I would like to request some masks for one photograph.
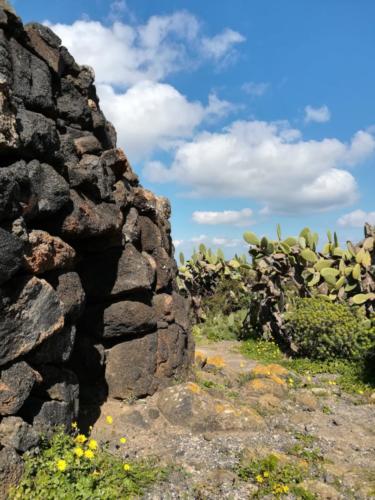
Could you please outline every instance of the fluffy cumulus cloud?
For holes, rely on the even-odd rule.
[[[210,95],[207,106],[203,106],[200,102],[191,102],[175,88],[169,84],[150,81],[143,81],[134,85],[124,92],[116,93],[111,85],[99,85],[98,90],[101,97],[101,106],[108,119],[116,125],[119,145],[125,149],[132,160],[141,160],[151,155],[154,150],[167,150],[176,146],[183,139],[190,137],[197,126],[205,120],[211,120],[217,116],[221,117],[231,111],[232,107],[227,101],[222,101],[215,95]]]
[[[331,119],[331,114],[329,108],[325,105],[321,107],[315,108],[309,105],[305,107],[305,122],[307,123],[311,122],[322,123],[327,122]]]
[[[357,185],[353,175],[346,169],[362,162],[375,152],[375,139],[369,132],[358,131],[348,144],[334,138],[320,140],[303,140],[301,133],[284,122],[237,121],[219,133],[204,132],[198,135],[191,141],[183,143],[178,147],[170,168],[158,163],[145,165],[145,174],[153,181],[172,181],[186,184],[190,196],[210,197],[245,198],[255,200],[263,205],[263,213],[272,211],[289,213],[327,210],[353,203],[357,198]]]
[[[338,225],[345,227],[351,227],[358,228],[363,227],[365,223],[375,224],[375,212],[366,212],[360,209],[358,209],[344,215],[338,219]]]
[[[181,11],[170,15],[150,17],[146,24],[132,25],[117,20],[110,26],[91,20],[79,20],[70,25],[62,24],[49,24],[60,37],[79,63],[90,64],[95,70],[97,82],[107,84],[127,87],[143,80],[159,81],[180,70],[188,70],[208,59],[215,60],[224,59],[233,54],[233,46],[245,40],[240,34],[227,28],[221,33],[210,38],[204,37],[198,19],[187,11]],[[111,16],[126,8],[126,4],[120,1],[113,4]]]
[[[183,11],[164,16],[153,16],[144,24],[126,24],[119,19],[124,14],[129,15],[126,2],[122,0],[112,2],[109,16],[114,22],[109,26],[93,20],[79,20],[70,25],[62,24],[49,25],[61,38],[78,62],[84,62],[94,68],[101,106],[107,117],[115,125],[118,135],[118,144],[125,149],[133,161],[142,160],[150,156],[156,150],[165,150],[175,146],[182,139],[190,138],[196,127],[205,121],[210,122],[223,117],[235,109],[233,105],[214,94],[209,94],[207,105],[197,102],[191,102],[175,88],[162,81],[172,73],[193,68],[210,58],[213,62],[232,56],[234,45],[244,40],[239,33],[228,29],[211,38],[204,37],[198,19],[190,13]]]
[[[199,224],[215,225],[228,224],[239,226],[245,226],[253,223],[252,218],[253,212],[250,208],[246,208],[241,210],[211,211],[195,211],[192,215],[193,221]]]

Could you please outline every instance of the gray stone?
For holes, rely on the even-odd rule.
[[[69,403],[74,410],[74,414],[77,415],[79,407],[79,386],[77,376],[70,370],[50,365],[45,365],[38,368],[43,381],[35,387],[34,394],[43,399],[49,399],[62,402]]]
[[[99,255],[94,255],[86,257],[82,263],[79,270],[83,285],[87,295],[90,297],[102,297],[115,296],[122,293],[132,293],[142,291],[151,290],[154,280],[154,271],[145,257],[144,258],[132,244],[126,244],[124,251],[120,248],[115,248]],[[95,274],[92,271],[94,266],[96,270]]]
[[[47,278],[54,288],[63,306],[64,314],[67,320],[76,321],[81,315],[85,305],[86,297],[78,273],[74,272],[66,272],[68,273],[54,274]]]
[[[10,279],[20,268],[23,262],[22,258],[23,254],[24,243],[17,237],[1,228],[0,229],[0,285]]]
[[[10,44],[10,48],[12,60],[13,72],[13,94],[23,100],[24,104],[30,109],[51,113],[54,109],[54,105],[52,95],[52,84],[50,72],[45,62],[35,56],[18,43],[15,39],[11,39]]]
[[[146,333],[155,330],[156,326],[156,320],[153,308],[143,303],[135,301],[121,301],[110,305],[104,309],[102,306],[95,306],[87,308],[81,323],[82,327],[87,334],[91,334],[99,337],[107,338],[136,335]]]
[[[60,82],[60,94],[57,99],[57,108],[60,115],[69,122],[82,125],[86,128],[89,128],[92,122],[90,110],[87,105],[87,100],[78,90],[75,86],[72,78],[68,76],[69,77],[62,78]]]
[[[153,394],[156,390],[158,385],[157,381],[154,376],[156,368],[157,334],[153,333],[140,338],[121,343],[107,350],[106,379],[108,386],[108,396],[118,399],[125,399],[131,397],[142,397]]]
[[[21,206],[21,203],[28,203],[29,198],[30,184],[27,172],[25,161],[19,161],[12,165],[0,168],[0,220],[12,219],[18,216],[25,208]]]
[[[58,426],[62,426],[67,430],[71,428],[71,423],[76,419],[78,415],[75,411],[74,407],[69,403],[57,401],[44,401],[38,398],[31,397],[26,402],[20,413],[25,420],[31,423],[37,432],[48,432]]]
[[[23,362],[16,363],[7,368],[0,371],[0,415],[13,415],[18,412],[30,394],[38,375],[28,364],[22,361]]]
[[[10,281],[4,287],[0,296],[0,366],[14,360],[30,351],[46,339],[62,330],[64,323],[63,309],[53,288],[46,281],[33,277]]]
[[[124,238],[124,243],[135,243],[139,240],[140,234],[140,227],[138,221],[139,218],[137,210],[133,207],[131,207],[126,217],[124,225],[122,231]]]
[[[175,271],[174,267],[175,263],[170,257],[164,248],[158,247],[153,250],[152,255],[156,263],[156,291],[160,291],[167,288],[170,284],[172,280],[175,275]]]
[[[115,177],[112,171],[103,166],[98,157],[93,155],[84,154],[79,163],[68,168],[70,186],[83,192],[96,201],[113,201],[112,188],[115,182]]]
[[[27,44],[38,56],[45,61],[52,70],[59,74],[62,72],[62,57],[61,59],[59,48],[61,41],[58,36],[47,27],[38,23],[31,23],[25,26],[25,30],[28,36]]]
[[[161,247],[162,243],[161,234],[160,230],[157,225],[153,222],[148,217],[142,216],[139,219],[141,243],[142,250],[147,252],[152,253],[156,248]]]
[[[101,145],[97,138],[93,134],[89,134],[76,139],[74,140],[75,147],[77,154],[81,157],[86,154],[92,154],[99,153],[102,149]]]
[[[66,363],[70,360],[74,347],[76,336],[76,327],[73,325],[66,325],[62,330],[46,340],[38,346],[30,353],[27,356],[27,360],[33,364],[38,364],[36,365],[51,363]]]
[[[67,215],[63,219],[61,223],[61,233],[63,237],[69,240],[79,240],[89,238],[108,237],[121,232],[123,220],[123,216],[119,208],[112,204],[108,203],[104,203],[96,204],[85,196],[79,194],[75,191],[71,189],[71,199],[73,203],[73,210]]]
[[[32,191],[37,201],[37,214],[39,218],[45,218],[59,211],[70,202],[70,197],[69,186],[63,177],[59,174],[49,165],[45,163],[40,163],[36,159],[27,165]]]
[[[0,423],[0,442],[3,446],[7,446],[13,448],[22,453],[38,445],[40,438],[37,432],[21,418],[12,416],[3,418]]]
[[[8,497],[9,488],[17,486],[23,474],[24,468],[23,460],[21,458],[13,448],[7,446],[0,450],[0,498],[5,499]],[[5,0],[0,0],[1,3]]]
[[[17,114],[17,130],[19,134],[20,140],[25,156],[29,158],[37,158],[40,160],[53,160],[55,151],[59,149],[59,138],[56,127],[55,122],[42,114],[31,111],[25,109],[19,108]]]

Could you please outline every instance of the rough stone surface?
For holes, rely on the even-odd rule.
[[[103,297],[114,296],[123,293],[127,293],[151,290],[154,279],[154,273],[147,259],[131,244],[127,244],[123,250],[120,248],[115,248],[104,253],[99,257],[95,255],[87,257],[82,263],[80,267],[80,274],[86,294],[90,297]],[[95,261],[96,273],[91,272]]]
[[[70,359],[72,355],[76,337],[76,326],[68,324],[60,331],[47,339],[39,345],[30,353],[27,356],[28,361],[35,365],[50,363],[67,363]]]
[[[63,311],[57,296],[52,287],[46,282],[35,277],[23,279],[13,284],[8,283],[1,298],[0,307],[0,366],[14,360],[30,351],[46,339],[62,330],[64,323]]]
[[[13,415],[18,412],[30,394],[38,376],[38,374],[26,363],[22,361],[0,371],[0,415]]]
[[[11,447],[20,452],[24,452],[38,445],[40,437],[36,431],[19,417],[4,417],[0,423],[0,445]]]
[[[107,350],[106,378],[108,385],[108,395],[113,398],[120,399],[126,399],[132,397],[143,397],[154,393],[157,388],[157,382],[154,376],[156,370],[157,362],[156,356],[157,350],[157,334],[153,333],[130,341],[121,343]]]
[[[86,333],[99,337],[108,338],[137,335],[149,332],[155,330],[156,326],[156,320],[153,308],[141,302],[135,301],[123,301],[114,303],[103,309],[103,307],[88,307],[82,321],[82,326]]]
[[[192,345],[187,311],[183,299],[175,299],[177,268],[174,260],[169,219],[171,214],[169,202],[142,187],[125,154],[116,144],[116,131],[103,115],[95,88],[94,73],[90,67],[79,65],[50,28],[33,22],[25,26],[5,0],[0,0],[0,371],[0,419],[11,414],[24,418],[26,422],[14,421],[15,431],[6,442],[20,451],[26,447],[23,435],[50,429],[55,425],[68,425],[77,415],[79,398],[94,405],[93,415],[97,414],[99,405],[108,397],[143,397],[166,385],[175,377],[185,377],[192,359]]]
[[[58,237],[52,236],[47,232],[39,230],[33,230],[29,235],[29,244],[24,259],[26,268],[30,273],[37,274],[42,274],[48,271],[59,269],[69,269],[73,267],[76,257],[76,253],[74,249],[60,238]]]
[[[8,495],[7,495],[10,488],[17,485],[21,478],[24,470],[23,462],[21,458],[17,453],[13,447],[6,446],[0,450],[0,498],[6,499]]]
[[[22,266],[23,246],[24,246],[21,240],[4,229],[0,228],[0,285],[10,279],[18,270]]]

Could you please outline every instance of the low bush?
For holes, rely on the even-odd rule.
[[[354,308],[344,304],[334,303],[322,298],[304,298],[295,300],[293,306],[285,315],[285,331],[290,338],[292,347],[300,356],[323,360],[338,358],[349,360],[360,360],[365,358],[375,343],[375,329],[359,308]]]
[[[193,326],[193,334],[197,342],[201,340],[219,341],[226,340],[236,340],[241,334],[243,324],[247,311],[245,310],[240,310],[228,314],[224,314],[219,312],[215,313],[211,312],[207,315],[206,320]]]

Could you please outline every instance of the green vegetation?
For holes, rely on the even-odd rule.
[[[375,345],[375,329],[360,309],[349,306],[345,304],[333,303],[321,298],[306,298],[296,300],[290,310],[285,315],[285,332],[292,339],[294,347],[300,356],[324,360],[338,358],[350,360],[362,360]]]
[[[299,495],[297,498],[302,498],[308,500],[314,500],[316,497],[301,486],[301,483],[311,475],[308,468],[303,467],[291,461],[282,460],[275,454],[270,454],[264,458],[253,460],[246,463],[241,463],[237,471],[238,476],[245,481],[253,481],[258,487],[258,491],[253,498],[261,498],[270,494],[277,498],[282,496],[286,496],[290,494]]]
[[[111,500],[115,498],[128,499],[138,497],[151,484],[164,478],[166,472],[149,462],[126,462],[120,458],[111,454],[94,440],[76,431],[69,435],[60,428],[50,439],[44,439],[38,453],[31,455],[26,453],[24,457],[25,461],[25,472],[19,484],[9,495],[10,500],[31,500]],[[126,441],[124,437],[118,445],[123,446]]]
[[[223,253],[220,249],[215,253],[201,244],[198,251],[195,251],[189,261],[185,262],[184,256],[180,253],[180,263],[179,274],[177,282],[181,293],[190,299],[192,308],[192,318],[195,323],[204,320],[209,312],[228,314],[248,306],[249,300],[249,284],[252,274],[252,270],[245,256],[236,256],[230,260],[226,261]]]
[[[214,313],[208,312],[205,322],[198,323],[193,326],[193,334],[195,339],[198,343],[202,340],[218,341],[225,340],[236,340],[240,334],[247,311],[245,310],[240,310],[226,314],[220,312]]]
[[[328,241],[323,247],[321,252],[317,251],[318,235],[311,232],[309,228],[304,228],[296,238],[290,237],[282,239],[280,226],[278,229],[278,239],[274,242],[265,237],[259,239],[255,234],[248,232],[243,235],[249,244],[255,276],[249,291],[251,299],[248,318],[248,330],[265,339],[275,338],[280,345],[287,349],[291,348],[290,337],[285,329],[284,315],[293,304],[296,298],[313,297],[323,297],[332,302],[346,303],[348,305],[362,306],[367,317],[372,318],[375,299],[375,281],[372,264],[375,260],[375,228],[365,225],[365,239],[357,245],[348,242],[346,248],[340,248],[336,234],[332,235],[328,231]]]

